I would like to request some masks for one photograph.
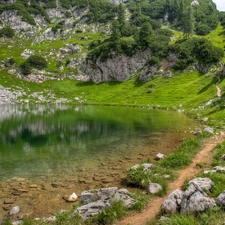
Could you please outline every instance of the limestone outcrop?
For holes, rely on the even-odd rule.
[[[152,50],[148,49],[144,51],[137,51],[136,54],[131,57],[129,57],[123,54],[111,53],[112,57],[111,57],[105,60],[107,61],[101,61],[99,57],[96,62],[90,61],[89,61],[81,66],[80,69],[81,72],[89,76],[91,81],[95,83],[107,82],[108,81],[116,80],[121,82],[129,79],[132,74],[136,73],[138,69],[143,68],[144,65],[146,61],[151,55],[151,51]]]

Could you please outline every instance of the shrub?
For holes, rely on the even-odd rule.
[[[123,201],[116,201],[118,202],[113,202],[111,206],[108,208],[104,210],[100,213],[91,219],[91,224],[102,225],[106,225],[111,224],[117,220],[120,219],[126,215],[125,207],[123,203]]]
[[[150,66],[157,65],[158,69],[160,66],[160,61],[158,57],[154,56],[151,57],[150,56],[146,62],[146,64]]]
[[[27,75],[31,73],[31,67],[29,63],[27,62],[23,62],[20,66],[21,72],[23,75]]]
[[[9,27],[2,27],[4,28],[0,29],[0,37],[2,37],[13,38],[15,34],[15,31]]]
[[[198,24],[200,25],[196,26],[196,34],[201,35],[205,35],[209,33],[210,31],[210,29],[208,25],[206,24]]]
[[[16,62],[14,58],[8,58],[5,63],[6,66],[9,67],[13,66]]]
[[[47,61],[41,56],[35,55],[30,56],[27,60],[27,63],[32,67],[39,69],[42,69],[47,67]]]

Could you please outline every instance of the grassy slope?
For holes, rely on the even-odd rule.
[[[217,120],[217,124],[224,125],[221,119],[223,114],[223,105],[220,100],[216,97],[216,89],[215,84],[217,80],[214,74],[215,68],[205,76],[197,72],[190,72],[174,75],[173,78],[165,78],[161,76],[156,76],[150,81],[146,83],[141,83],[138,79],[138,75],[134,75],[127,81],[122,83],[116,82],[111,82],[99,84],[86,83],[82,83],[78,81],[68,80],[56,80],[50,81],[40,84],[31,83],[19,80],[12,75],[7,74],[5,71],[0,72],[0,83],[4,86],[9,87],[13,85],[21,87],[25,90],[28,96],[34,92],[44,92],[46,96],[49,91],[53,92],[56,96],[70,99],[75,104],[79,103],[73,98],[82,96],[82,99],[85,99],[85,104],[99,104],[120,105],[143,106],[159,106],[163,108],[185,109],[186,113],[192,114],[198,117],[210,117],[209,123],[215,123],[211,120]],[[89,42],[99,38],[100,34],[83,33],[72,36],[70,40],[48,41],[33,45],[28,41],[21,42],[17,39],[15,44],[4,41],[2,41],[0,51],[0,61],[8,57],[13,57],[16,61],[18,66],[23,60],[20,55],[26,47],[35,50],[35,52],[47,57],[50,50],[57,52],[67,43],[76,43],[83,46],[83,52],[85,51]],[[217,29],[205,37],[209,39],[216,45],[222,48],[225,42],[222,26],[219,25]],[[50,63],[48,71],[60,71],[56,66],[56,60],[48,58]],[[203,105],[210,100],[213,100],[214,104],[201,110],[192,110]],[[225,87],[225,81],[223,80],[219,85],[223,91]],[[86,36],[90,37],[88,41],[79,39]],[[74,55],[71,57],[79,57],[79,55]],[[215,104],[220,103],[219,106]],[[8,47],[10,44],[12,47]],[[74,72],[73,70],[68,72]]]

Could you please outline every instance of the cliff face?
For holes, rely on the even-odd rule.
[[[85,74],[89,76],[90,80],[95,83],[105,82],[113,80],[116,80],[121,82],[129,79],[131,75],[132,74],[136,73],[138,69],[141,69],[144,65],[146,61],[151,55],[151,51],[148,49],[144,51],[137,51],[135,55],[131,57],[126,56],[122,54],[116,54],[113,58],[109,58],[105,61],[103,62],[98,59],[95,64],[91,61],[89,61],[81,66],[80,71]]]

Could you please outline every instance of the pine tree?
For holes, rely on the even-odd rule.
[[[186,14],[185,12],[184,25],[184,33],[186,38],[188,39],[190,36],[191,35],[194,33],[194,27],[195,27],[194,25],[195,19],[194,19],[192,6],[189,6],[187,9]]]
[[[125,22],[125,9],[124,5],[120,3],[118,7],[118,21],[120,25],[120,26],[124,26]]]

